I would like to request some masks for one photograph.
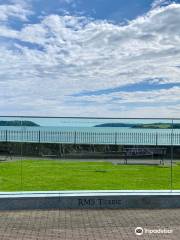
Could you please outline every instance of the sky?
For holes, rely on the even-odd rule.
[[[175,1],[167,0],[57,0],[0,0],[0,115],[11,116],[18,115],[34,116],[87,117],[171,117],[180,118],[180,0]]]

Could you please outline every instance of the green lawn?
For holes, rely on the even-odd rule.
[[[151,190],[162,189],[170,189],[170,167],[166,166],[128,165],[114,165],[108,162],[75,162],[51,160],[22,160],[24,161],[4,162],[0,162],[0,191],[23,191],[60,190],[129,190],[133,189],[140,190],[147,189]],[[173,167],[173,189],[180,189],[180,165],[178,165]]]

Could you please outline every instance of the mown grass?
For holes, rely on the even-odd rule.
[[[0,162],[0,191],[30,191],[63,190],[129,190],[133,189],[140,190],[148,190],[169,189],[171,181],[171,170],[169,166],[160,166],[138,165],[114,165],[109,162],[88,162],[45,160],[22,160],[24,161],[4,162]],[[180,189],[180,165],[173,166],[173,189]]]

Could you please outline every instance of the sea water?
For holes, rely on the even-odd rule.
[[[176,145],[180,145],[180,129],[148,129],[124,127],[92,127],[96,125],[96,124],[92,126],[92,120],[83,128],[84,122],[78,126],[78,122],[72,124],[72,126],[68,123],[61,126],[47,126],[27,127],[23,126],[19,127],[4,126],[0,127],[0,141],[17,142],[31,142],[54,143],[89,144],[115,144],[138,145],[169,145],[173,144]]]

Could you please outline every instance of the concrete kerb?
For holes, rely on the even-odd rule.
[[[42,209],[139,209],[157,209],[176,208],[180,208],[180,191],[171,191],[167,190],[161,191],[145,191],[139,191],[59,191],[43,192],[45,191],[37,192],[0,192],[0,210],[9,210]]]

